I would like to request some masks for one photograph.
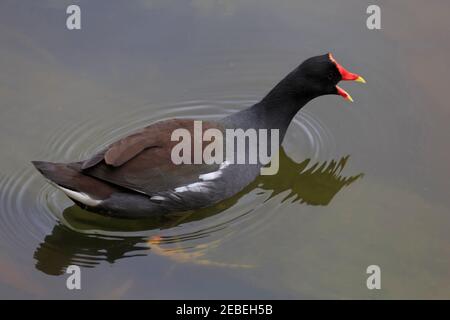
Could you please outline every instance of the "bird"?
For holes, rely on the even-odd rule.
[[[31,161],[36,169],[51,183],[61,190],[76,204],[92,212],[112,217],[134,219],[144,218],[209,207],[237,194],[256,179],[261,174],[262,163],[204,163],[175,163],[171,157],[173,149],[177,142],[172,140],[172,133],[178,129],[183,129],[190,133],[194,133],[194,119],[174,118],[153,123],[117,140],[85,160],[67,163],[58,163],[42,161]],[[306,59],[272,88],[261,100],[249,107],[218,120],[202,121],[202,132],[212,128],[223,133],[229,129],[258,129],[277,130],[279,146],[281,145],[290,123],[299,110],[312,100],[322,95],[338,95],[349,101],[354,102],[349,93],[337,85],[341,80],[367,83],[360,75],[350,72],[338,63],[330,52]],[[243,152],[250,153],[248,144]],[[203,141],[200,148],[205,149]]]

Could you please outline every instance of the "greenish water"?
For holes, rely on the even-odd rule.
[[[447,17],[450,7],[446,1],[379,1],[382,12],[382,31],[366,29],[366,9],[370,1],[218,0],[162,1],[78,1],[82,11],[82,30],[69,32],[65,27],[67,1],[1,1],[0,8],[0,298],[450,298],[450,198],[450,154],[448,146],[450,114],[446,92],[447,83],[450,22]],[[30,160],[71,161],[83,159],[119,137],[156,120],[178,117],[217,119],[253,104],[287,73],[306,58],[331,51],[343,66],[366,77],[367,85],[341,84],[356,100],[352,105],[338,97],[328,96],[312,101],[297,115],[285,138],[278,175],[261,177],[236,196],[210,208],[141,221],[127,221],[99,216],[78,208],[33,169]],[[67,290],[65,268],[73,263],[82,267],[82,290]],[[381,266],[382,290],[368,290],[366,268],[373,264]]]

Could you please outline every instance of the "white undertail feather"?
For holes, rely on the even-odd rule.
[[[84,193],[75,191],[59,186],[58,186],[66,195],[75,200],[88,206],[93,207],[94,207],[98,205],[102,202],[102,200],[94,199],[92,198],[88,195]]]

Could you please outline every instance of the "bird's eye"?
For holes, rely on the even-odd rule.
[[[331,73],[329,73],[327,77],[330,81],[331,80],[333,79],[333,74]]]

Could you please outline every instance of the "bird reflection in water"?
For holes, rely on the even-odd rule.
[[[205,252],[218,246],[221,239],[194,246],[188,250],[176,245],[182,241],[201,238],[208,235],[213,229],[177,237],[164,237],[159,235],[147,236],[102,236],[89,233],[93,229],[108,232],[133,232],[168,229],[185,223],[202,220],[220,213],[236,204],[240,198],[255,189],[261,189],[271,193],[266,201],[286,191],[290,191],[281,201],[297,202],[315,206],[320,205],[325,207],[342,188],[348,186],[363,176],[362,173],[352,176],[343,176],[342,172],[349,159],[349,155],[340,159],[314,163],[310,166],[311,160],[307,159],[299,163],[292,160],[281,147],[279,160],[280,164],[278,174],[271,176],[260,176],[251,184],[235,196],[211,207],[179,213],[158,216],[142,220],[128,220],[112,218],[90,213],[75,205],[65,209],[63,213],[64,218],[71,228],[61,224],[55,225],[52,231],[37,248],[34,254],[37,269],[49,275],[59,275],[65,272],[68,265],[73,264],[85,267],[94,267],[104,261],[112,263],[119,259],[146,255],[150,252],[169,258],[176,262],[227,267],[238,267],[247,268],[252,266],[210,261],[204,258]]]

